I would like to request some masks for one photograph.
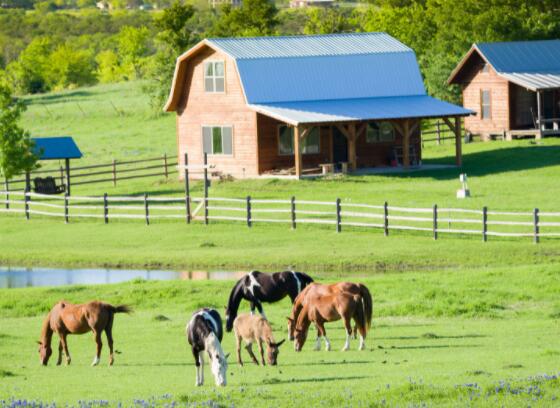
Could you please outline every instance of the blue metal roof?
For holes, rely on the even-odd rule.
[[[39,156],[40,160],[70,159],[81,158],[82,154],[74,141],[72,137],[65,136],[61,137],[52,137],[32,138],[34,145],[34,153]]]
[[[560,40],[545,40],[541,41],[524,41],[512,42],[478,43],[474,45],[484,56],[496,71],[507,73],[524,73],[533,72],[535,73],[560,72]]]
[[[206,40],[212,45],[216,46],[236,60],[262,58],[280,58],[303,57],[348,55],[359,55],[377,53],[400,52],[411,52],[411,49],[386,33],[378,32],[365,33],[332,34],[322,35],[288,36],[242,38],[214,38]]]
[[[395,53],[360,55],[307,57],[269,59],[250,59],[237,61],[238,69],[248,103],[261,103],[293,101],[339,99],[415,95],[425,95],[425,89],[415,56],[413,52]]]
[[[253,110],[294,125],[309,123],[317,123],[408,118],[446,117],[455,116],[467,116],[473,114],[473,111],[424,95],[405,96],[378,98],[370,98],[335,100],[307,101],[260,104],[249,105]]]

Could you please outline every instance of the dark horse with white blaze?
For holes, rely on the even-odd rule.
[[[221,345],[221,341],[223,337],[222,321],[220,315],[215,309],[204,308],[195,312],[186,326],[187,338],[192,350],[195,361],[196,369],[196,386],[203,386],[204,378],[204,363],[203,352],[206,351],[209,357],[211,364],[211,370],[215,378],[216,385],[221,386],[225,386],[227,382],[226,372],[227,370],[227,359],[229,355],[224,355]]]
[[[292,303],[305,287],[313,281],[311,277],[304,273],[292,271],[287,271],[268,274],[257,271],[252,271],[239,280],[231,291],[226,311],[226,331],[230,332],[233,327],[233,323],[236,317],[241,300],[244,299],[250,302],[251,310],[253,314],[256,307],[260,314],[266,318],[262,306],[261,302],[273,303],[281,300],[289,295]]]

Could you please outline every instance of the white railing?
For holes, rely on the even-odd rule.
[[[105,223],[120,219],[133,219],[144,220],[147,224],[156,219],[184,219],[187,223],[201,221],[207,224],[211,221],[244,222],[249,228],[255,223],[285,223],[296,229],[299,224],[321,224],[334,227],[338,233],[345,228],[362,228],[382,230],[386,236],[392,230],[429,232],[435,240],[442,234],[479,235],[485,242],[489,236],[522,238],[531,236],[536,243],[543,237],[560,237],[560,212],[521,211],[490,211],[485,207],[481,209],[443,208],[419,208],[359,203],[337,199],[331,202],[325,201],[297,200],[293,197],[287,200],[275,199],[230,198],[210,197],[206,199],[198,197],[125,196],[60,196],[14,191],[0,191],[0,213],[23,214],[28,219],[40,216],[64,218],[65,222],[80,218],[92,218],[103,219]]]

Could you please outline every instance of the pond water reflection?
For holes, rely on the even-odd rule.
[[[35,268],[11,267],[0,267],[0,288],[42,287],[47,286],[57,286],[81,284],[89,285],[118,283],[136,279],[151,280],[215,280],[238,279],[247,272],[215,271],[186,271],[154,270],[111,269]]]

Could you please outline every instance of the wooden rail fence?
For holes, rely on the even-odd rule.
[[[25,191],[27,182],[31,183],[35,177],[41,177],[52,176],[61,185],[69,183],[73,186],[100,183],[112,183],[115,187],[119,181],[149,177],[163,177],[168,178],[170,171],[174,171],[177,164],[177,156],[168,156],[164,153],[162,156],[135,160],[121,160],[113,159],[111,163],[107,163],[72,167],[70,170],[71,175],[67,177],[65,167],[46,169],[40,169],[31,173],[29,179],[25,177],[18,179],[4,181],[4,189],[12,191]]]
[[[421,141],[423,146],[427,142],[436,142],[437,145],[443,144],[445,140],[452,140],[454,144],[455,137],[454,133],[449,128],[443,121],[437,120],[432,122],[428,122],[422,127],[421,132]],[[462,133],[465,134],[465,130],[463,126]]]
[[[541,238],[560,237],[560,212],[530,211],[499,211],[487,209],[440,208],[436,205],[429,208],[413,208],[390,205],[386,202],[380,205],[357,203],[348,200],[322,201],[300,200],[293,197],[286,199],[257,199],[250,196],[242,198],[196,197],[186,195],[181,197],[141,196],[58,196],[12,191],[0,191],[1,213],[22,214],[29,220],[36,216],[59,217],[68,223],[71,219],[84,218],[97,218],[108,224],[111,220],[126,219],[143,220],[148,226],[156,220],[165,219],[183,220],[186,224],[197,220],[206,224],[213,222],[240,222],[251,228],[256,224],[284,223],[295,229],[301,224],[320,224],[326,227],[330,226],[339,233],[348,228],[378,229],[388,236],[390,232],[399,230],[424,232],[438,240],[442,234],[457,234],[478,236],[485,242],[491,237],[531,238],[537,244]]]

